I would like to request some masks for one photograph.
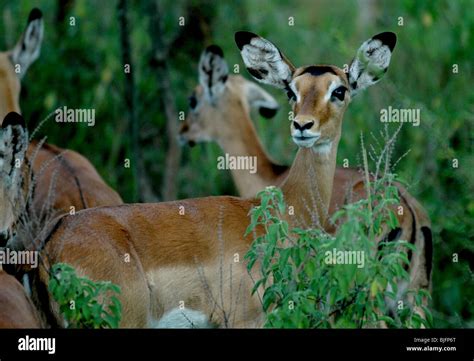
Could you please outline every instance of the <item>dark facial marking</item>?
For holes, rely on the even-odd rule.
[[[299,75],[308,74],[306,73],[310,74],[314,76],[318,76],[322,75],[326,73],[331,73],[335,75],[337,75],[335,71],[331,67],[327,66],[308,66],[310,67],[305,68],[303,72]]]

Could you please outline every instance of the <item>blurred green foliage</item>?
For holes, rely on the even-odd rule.
[[[187,99],[197,82],[197,64],[200,52],[210,41],[222,46],[229,64],[243,65],[233,40],[235,30],[250,30],[274,41],[295,64],[329,63],[341,66],[350,61],[361,42],[378,32],[390,30],[397,33],[398,41],[388,74],[381,82],[356,98],[346,114],[338,157],[338,164],[347,158],[351,166],[360,166],[359,141],[361,132],[370,143],[370,132],[378,134],[383,127],[379,120],[380,110],[389,106],[421,109],[421,125],[417,127],[407,124],[402,131],[395,154],[400,156],[410,150],[394,171],[409,184],[409,191],[420,200],[432,219],[434,239],[433,298],[435,327],[474,327],[474,292],[472,266],[474,262],[474,141],[474,94],[472,90],[474,49],[474,4],[471,0],[399,1],[352,1],[332,0],[256,1],[162,0],[164,37],[167,42],[179,33],[178,18],[188,14],[184,11],[191,4],[209,17],[208,36],[201,42],[190,40],[170,49],[170,76],[178,110],[187,111]],[[64,1],[3,1],[0,11],[0,49],[10,49],[22,32],[32,6],[40,6],[45,16],[45,36],[40,59],[29,70],[23,81],[21,105],[32,129],[57,106],[96,108],[96,125],[93,129],[84,124],[59,124],[49,120],[41,130],[41,135],[47,135],[49,142],[79,151],[91,160],[103,177],[128,201],[132,197],[131,170],[123,167],[123,161],[128,155],[127,113],[123,96],[124,78],[115,1],[75,0],[63,21],[58,21],[58,5]],[[151,42],[145,1],[130,1],[130,28],[141,135],[141,157],[155,193],[160,196],[164,160],[167,147],[166,122],[150,61]],[[230,175],[217,170],[215,165],[220,149],[214,144],[204,144],[192,149],[185,149],[178,178],[180,198],[235,193]],[[270,121],[253,114],[260,135],[269,153],[281,163],[290,164],[296,149],[289,139],[287,113],[290,109],[283,93],[273,89],[268,89],[282,104],[282,111]],[[69,16],[75,16],[77,26],[69,26]],[[459,168],[453,168],[453,159],[458,159]],[[453,73],[453,64],[458,65],[459,73]],[[294,26],[289,26],[289,17],[294,17]],[[459,261],[453,262],[456,253]]]

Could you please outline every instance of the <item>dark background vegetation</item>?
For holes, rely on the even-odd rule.
[[[229,174],[216,170],[216,157],[222,152],[215,144],[208,144],[180,150],[172,136],[178,125],[178,111],[187,111],[187,99],[197,82],[197,64],[201,50],[211,43],[220,44],[230,65],[242,63],[233,39],[236,30],[250,30],[276,42],[295,64],[328,63],[341,66],[350,61],[361,42],[379,32],[389,30],[398,33],[398,42],[388,75],[377,85],[355,99],[346,115],[338,157],[338,165],[347,157],[352,167],[360,164],[360,137],[362,132],[367,144],[372,142],[371,132],[377,135],[383,127],[379,120],[380,109],[388,106],[421,109],[421,126],[405,125],[399,137],[395,155],[400,156],[410,150],[394,170],[409,184],[409,191],[420,200],[432,218],[434,235],[433,307],[436,327],[474,327],[474,297],[472,268],[474,263],[474,163],[473,152],[474,108],[473,73],[474,47],[474,2],[467,0],[343,1],[339,0],[249,1],[163,0],[157,5],[152,1],[112,1],[75,0],[3,1],[0,10],[0,49],[12,48],[24,28],[29,11],[36,5],[45,15],[45,36],[40,58],[29,70],[23,81],[21,107],[31,130],[58,106],[96,109],[96,126],[92,128],[84,124],[60,124],[51,119],[44,124],[39,136],[47,136],[50,143],[79,151],[92,161],[101,175],[129,202],[170,199],[236,193]],[[296,150],[289,138],[288,107],[284,93],[266,88],[282,103],[282,109],[275,119],[267,120],[253,114],[260,135],[269,153],[281,163],[290,164]],[[123,59],[131,58],[133,79],[124,76]],[[138,159],[129,170],[123,166],[124,158]],[[127,22],[119,23],[119,14],[124,5]],[[178,26],[179,16],[185,16],[186,26]],[[452,73],[452,64],[459,64],[459,74]],[[69,26],[70,15],[75,17],[76,26]],[[288,26],[289,16],[294,17],[295,27]],[[459,159],[459,168],[452,168],[453,159]],[[459,255],[459,263],[452,262],[454,252]],[[403,17],[403,26],[398,25],[399,17]]]

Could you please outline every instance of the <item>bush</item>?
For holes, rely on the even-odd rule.
[[[53,266],[50,272],[49,290],[55,300],[59,305],[60,311],[67,323],[67,328],[117,328],[121,319],[121,315],[122,311],[121,304],[115,294],[120,294],[120,288],[110,282],[95,282],[87,278],[78,277],[73,267],[67,264],[59,263]]]
[[[381,242],[378,247],[374,243],[376,238],[382,235],[384,223],[394,229],[398,221],[388,206],[397,203],[397,188],[392,185],[384,188],[384,192],[372,201],[373,210],[368,199],[348,205],[334,215],[333,220],[348,219],[340,225],[336,234],[332,236],[319,229],[289,229],[288,223],[281,219],[286,207],[280,189],[271,186],[258,194],[263,203],[252,210],[248,233],[260,225],[264,227],[266,233],[256,238],[247,256],[249,272],[258,262],[261,278],[255,282],[254,293],[261,285],[265,289],[261,303],[266,314],[266,327],[287,328],[310,328],[375,326],[383,321],[390,327],[412,327],[429,326],[431,317],[429,310],[422,304],[423,297],[430,297],[425,290],[408,290],[404,296],[415,295],[413,304],[401,303],[399,308],[398,284],[410,277],[402,264],[409,264],[405,249],[415,250],[414,246],[405,241]],[[363,262],[339,265],[337,257],[332,256],[340,250],[350,250],[352,255],[362,252]],[[414,305],[422,308],[427,316],[425,320],[414,311]],[[376,181],[374,186],[379,187],[382,181]]]

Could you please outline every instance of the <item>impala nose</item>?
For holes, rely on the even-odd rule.
[[[315,142],[319,139],[321,135],[317,128],[315,119],[311,117],[300,117],[295,119],[292,123],[292,136],[293,140],[299,147],[303,147],[308,148],[313,146]]]
[[[293,121],[294,128],[297,130],[300,130],[302,132],[305,130],[309,130],[314,125],[314,121],[310,121],[305,123],[302,125],[296,121]]]

